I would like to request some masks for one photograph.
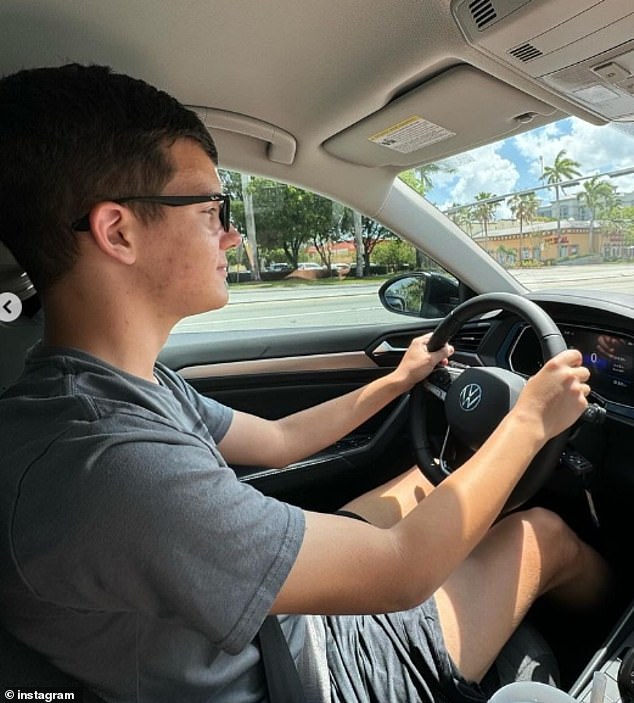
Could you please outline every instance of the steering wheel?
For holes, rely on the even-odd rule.
[[[514,405],[526,382],[524,376],[496,367],[474,367],[458,368],[451,366],[434,370],[428,378],[414,387],[410,400],[410,433],[418,465],[423,473],[436,486],[458,466],[450,466],[451,457],[462,463],[480,447]],[[507,293],[491,293],[477,296],[466,301],[449,313],[434,331],[427,345],[430,352],[439,349],[470,319],[477,315],[501,309],[517,314],[533,329],[539,339],[543,360],[548,360],[568,347],[553,320],[535,303],[519,295]],[[569,434],[568,430],[548,441],[535,457],[512,492],[502,512],[509,512],[527,501],[544,485],[562,454]],[[426,393],[431,393],[443,402],[448,426],[438,460],[434,457],[430,436]]]

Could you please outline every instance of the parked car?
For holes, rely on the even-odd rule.
[[[299,262],[297,268],[299,270],[322,270],[323,266],[315,262]]]
[[[224,172],[262,176],[282,188],[291,183],[362,216],[364,223],[415,248],[420,270],[360,288],[328,289],[327,311],[321,318],[317,282],[306,282],[305,295],[271,301],[269,289],[240,296],[240,304],[192,321],[190,329],[173,331],[160,358],[199,391],[240,410],[276,418],[351,390],[394,369],[412,337],[435,330],[456,347],[450,376],[436,376],[414,394],[402,397],[326,452],[276,472],[257,466],[235,468],[242,480],[270,494],[312,510],[330,511],[417,461],[436,483],[469,453],[454,439],[444,409],[447,386],[469,369],[495,367],[527,379],[551,354],[544,342],[543,314],[552,321],[565,344],[580,348],[592,373],[592,411],[574,427],[544,471],[528,478],[508,509],[541,504],[554,509],[605,556],[616,572],[615,613],[592,628],[561,610],[536,607],[527,618],[544,634],[560,663],[561,686],[581,703],[588,703],[595,672],[608,674],[606,702],[631,696],[634,613],[629,555],[634,481],[632,430],[634,423],[634,148],[634,8],[629,0],[482,0],[435,0],[368,3],[339,0],[218,1],[192,0],[185,4],[140,0],[106,3],[96,0],[5,0],[0,6],[0,70],[5,74],[23,68],[68,62],[105,63],[163,88],[196,110],[214,134]],[[0,321],[0,390],[16,379],[27,350],[42,334],[42,317],[36,290],[6,250],[0,250],[0,291],[18,294],[24,310],[19,320]],[[0,652],[1,685],[49,681],[50,667],[3,634]],[[521,200],[532,193],[539,196],[542,214]],[[613,186],[600,197],[591,188],[599,181]],[[301,271],[322,270],[316,262],[301,262]]]
[[[277,272],[292,271],[292,266],[284,261],[283,263],[272,263],[268,265],[267,269],[268,271]]]

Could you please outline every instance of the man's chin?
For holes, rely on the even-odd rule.
[[[208,302],[208,305],[200,312],[209,312],[221,309],[226,306],[229,301],[229,294],[228,290],[223,291],[224,294],[216,295]]]

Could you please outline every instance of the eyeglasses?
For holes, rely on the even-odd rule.
[[[207,195],[193,195],[189,196],[183,195],[129,196],[130,197],[108,199],[116,203],[123,204],[127,202],[144,202],[160,204],[172,207],[176,207],[208,202],[220,202],[219,218],[225,232],[229,231],[231,225],[230,220],[230,194],[212,193]],[[89,213],[74,221],[71,226],[74,231],[90,231]]]

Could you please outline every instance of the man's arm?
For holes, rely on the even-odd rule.
[[[436,591],[480,541],[498,516],[512,490],[532,459],[547,440],[561,432],[576,420],[587,406],[589,371],[581,365],[581,354],[574,350],[567,350],[548,361],[536,376],[529,380],[515,406],[476,454],[441,483],[402,520],[389,529],[383,529],[341,516],[306,513],[306,534],[296,561],[273,606],[274,613],[375,613],[406,609],[419,603]]]
[[[431,334],[413,340],[398,367],[391,373],[361,388],[339,397],[275,421],[266,420],[246,413],[235,412],[230,428],[219,444],[219,449],[229,464],[257,465],[281,468],[327,447],[346,435],[400,395],[409,391],[415,384],[423,379],[439,364],[445,364],[453,349],[448,345],[435,352],[428,352],[426,344]]]

